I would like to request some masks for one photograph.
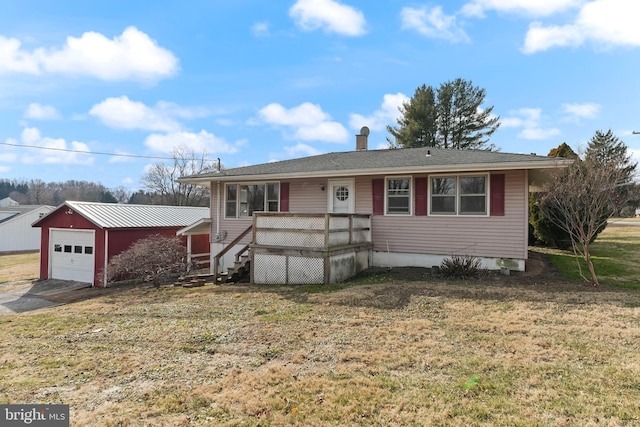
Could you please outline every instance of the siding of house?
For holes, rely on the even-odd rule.
[[[372,215],[372,238],[375,251],[386,252],[388,247],[390,252],[418,254],[450,255],[457,254],[491,258],[527,259],[527,229],[528,192],[527,173],[524,169],[492,173],[504,174],[504,215],[482,217],[476,216],[447,216],[415,215],[415,194],[412,194],[412,215]],[[290,180],[289,213],[327,213],[327,180],[321,178]],[[355,178],[355,211],[359,214],[373,214],[372,181],[382,176],[363,176]],[[252,218],[232,219],[225,219],[223,209],[220,213],[220,230],[228,232],[224,244],[230,242],[252,223]],[[212,204],[212,237],[216,232],[216,202],[214,196]],[[427,174],[414,176],[413,184],[418,179],[428,178]],[[224,207],[224,184],[221,188],[221,202]],[[240,243],[249,243],[250,235]],[[214,182],[212,194],[216,194]],[[427,205],[431,201],[427,197]]]
[[[321,178],[299,180],[291,181],[290,186],[290,212],[295,213],[326,213],[328,204],[327,187],[328,183],[327,179]]]
[[[373,215],[372,220],[372,238],[375,251],[386,251],[388,242],[390,252],[445,255],[462,254],[485,257],[527,259],[527,187],[525,171],[505,171],[505,215],[485,217],[455,216],[401,216]],[[370,213],[372,203],[371,178],[356,180],[356,185],[359,197],[357,201],[357,213]]]
[[[323,213],[327,211],[327,204],[326,179],[307,179],[303,180],[290,181],[289,196],[289,212],[294,213]],[[220,202],[221,204],[219,216],[216,212],[218,208],[217,203],[216,196],[212,197],[211,205],[212,209],[211,216],[212,220],[211,229],[211,236],[215,236],[217,232],[216,220],[220,217],[220,232],[227,232],[227,236],[222,243],[229,243],[237,236],[241,234],[244,230],[252,224],[252,218],[225,218],[224,211],[224,184],[220,184]],[[250,234],[240,242],[242,245],[249,243],[251,236]],[[212,194],[217,195],[217,185],[214,181],[212,184]],[[325,190],[320,189],[324,186]],[[212,238],[212,242],[216,239]]]

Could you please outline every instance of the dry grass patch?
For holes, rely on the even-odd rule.
[[[31,253],[24,253],[6,254],[0,255],[0,283],[34,279],[39,277],[39,263],[40,257],[39,252]]]
[[[513,277],[466,283],[431,281],[404,281],[392,274],[369,283],[345,285],[321,293],[314,288],[233,286],[209,286],[195,290],[171,288],[121,287],[86,301],[37,312],[0,318],[0,403],[70,403],[72,425],[112,426],[163,425],[226,425],[230,426],[281,425],[404,425],[632,425],[640,423],[640,359],[637,352],[640,332],[640,296],[639,292]]]

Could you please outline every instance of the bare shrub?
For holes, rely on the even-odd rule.
[[[482,267],[482,263],[480,259],[476,257],[467,255],[456,255],[443,259],[439,268],[439,272],[445,277],[465,279],[475,277],[480,277],[486,274],[486,269]]]
[[[108,281],[112,282],[117,280],[134,279],[153,282],[154,287],[159,287],[161,281],[180,275],[188,270],[186,249],[179,238],[154,235],[137,241],[127,250],[111,258],[108,268]]]

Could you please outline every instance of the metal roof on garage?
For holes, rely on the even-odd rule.
[[[71,210],[83,216],[101,228],[150,228],[173,227],[185,227],[210,216],[208,207],[194,207],[151,205],[117,204],[89,202],[67,201],[56,209]]]

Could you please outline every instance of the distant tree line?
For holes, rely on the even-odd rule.
[[[110,190],[99,183],[84,181],[70,180],[62,182],[45,182],[39,179],[23,180],[0,179],[0,199],[10,197],[22,205],[46,205],[57,206],[67,201],[78,201],[108,203],[184,206],[209,206],[210,198],[209,187],[178,182],[180,177],[215,171],[221,167],[220,163],[207,160],[207,151],[197,152],[185,147],[178,147],[172,151],[172,161],[165,163],[158,163],[148,168],[148,172],[141,179],[144,189],[133,192],[122,186]]]
[[[0,200],[9,197],[22,205],[44,205],[57,206],[67,201],[76,201],[152,205],[173,205],[175,201],[182,201],[167,197],[167,195],[160,192],[143,190],[131,191],[122,186],[110,189],[99,183],[84,181],[69,180],[62,182],[45,182],[39,179],[27,180],[18,180],[0,179]],[[186,200],[192,206],[208,206],[209,198],[205,195],[195,200]]]
[[[45,182],[39,179],[25,180],[14,180],[0,179],[0,200],[9,197],[16,201],[22,205],[49,205],[56,206],[68,200],[110,203],[117,203],[118,199],[114,196],[113,192],[101,184],[92,182],[71,180],[63,182]]]

